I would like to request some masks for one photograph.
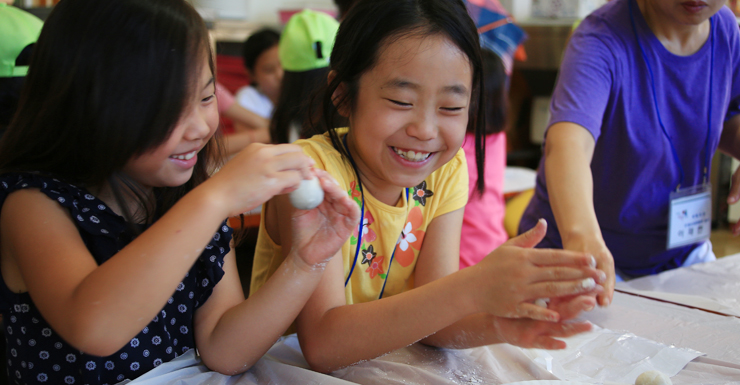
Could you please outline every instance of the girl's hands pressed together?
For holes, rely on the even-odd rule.
[[[596,292],[588,294],[551,298],[547,304],[547,308],[556,312],[559,314],[559,321],[561,322],[575,318],[583,311],[591,311],[597,305]]]
[[[274,196],[290,192],[297,188],[302,179],[310,179],[312,175],[310,170],[314,163],[313,159],[304,154],[299,146],[291,144],[271,145],[253,143],[240,152],[219,170],[207,183],[212,186],[218,186],[219,195],[229,206],[227,216],[235,216],[250,210],[258,206]]]
[[[470,280],[476,285],[486,287],[476,298],[476,304],[480,311],[507,318],[531,318],[536,320],[556,322],[563,318],[557,311],[537,306],[533,302],[538,298],[570,297],[577,302],[574,306],[583,309],[588,307],[582,296],[587,295],[594,296],[603,289],[599,284],[606,280],[605,274],[594,268],[593,258],[589,254],[562,250],[541,249],[530,249],[542,240],[546,232],[546,221],[540,220],[536,226],[527,232],[510,240],[490,254],[480,263],[461,272],[476,268],[470,272],[477,275]],[[574,317],[572,308],[561,298],[556,309],[564,309],[568,318]]]
[[[591,330],[591,324],[587,322],[570,323],[556,322],[547,322],[530,319],[515,319],[511,318],[495,317],[493,321],[493,326],[501,342],[507,343],[524,348],[554,349],[564,349],[566,346],[565,342],[555,339],[555,337],[564,338],[568,337]]]
[[[317,208],[310,210],[295,210],[292,217],[293,239],[292,246],[300,260],[312,268],[320,264],[323,268],[329,257],[334,255],[342,246],[359,223],[360,213],[358,206],[338,185],[326,171],[319,169],[313,169],[326,195],[323,202]]]

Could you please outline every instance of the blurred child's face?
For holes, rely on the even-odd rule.
[[[283,76],[283,70],[278,57],[278,46],[276,45],[261,53],[255,62],[254,69],[251,75],[259,87],[260,91],[266,95],[273,103],[277,103]]]
[[[467,56],[449,39],[441,35],[404,37],[380,49],[376,66],[361,76],[354,109],[350,114],[350,129],[348,143],[365,183],[371,186],[382,187],[398,186],[411,187],[420,184],[426,177],[452,159],[461,146],[466,132],[472,88],[472,68]]]
[[[194,94],[187,103],[179,120],[168,139],[160,145],[135,158],[128,161],[123,170],[126,175],[145,187],[172,187],[181,185],[187,182],[192,175],[193,168],[198,160],[197,154],[214,134],[219,124],[219,117],[215,95],[215,82],[207,61],[204,59]]]

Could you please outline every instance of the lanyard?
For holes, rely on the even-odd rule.
[[[352,266],[345,281],[345,287],[346,287],[354,271],[362,243],[364,218],[365,206],[364,191],[359,176],[358,170],[347,145],[347,134],[343,138],[343,143],[350,161],[350,162],[357,177],[357,182],[361,195],[361,216],[359,225],[357,245]],[[390,272],[392,263],[394,258],[397,247],[394,247],[388,266],[386,274],[380,294],[378,298],[382,298]],[[406,196],[406,203],[408,206],[409,192],[409,188],[405,188]],[[401,234],[403,234],[403,230],[402,228]]]
[[[664,125],[661,116],[658,103],[654,77],[650,63],[638,35],[634,18],[632,0],[628,0],[630,17],[632,27],[635,37],[648,70],[651,81],[652,91],[652,96],[655,107],[658,120],[663,132],[671,147],[673,157],[679,169],[680,175],[680,179],[676,190],[680,189],[681,185],[684,180],[684,171],[673,142]],[[712,128],[711,122],[712,106],[713,69],[714,65],[714,48],[715,34],[713,30],[714,23],[711,22],[712,18],[710,16],[710,37],[711,51],[709,73],[710,73],[709,86],[709,93],[707,118],[708,130],[705,142],[705,162],[703,170],[703,183],[707,184],[708,168],[710,160],[709,147]]]

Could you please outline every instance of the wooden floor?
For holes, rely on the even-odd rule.
[[[713,231],[712,230],[711,239],[714,253],[718,258],[729,255],[740,253],[740,237],[733,237],[731,233],[728,229],[718,229]]]

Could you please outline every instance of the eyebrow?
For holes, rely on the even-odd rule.
[[[396,78],[398,79],[393,79],[383,84],[381,88],[386,88],[407,89],[418,90],[422,87],[418,84],[407,80]],[[442,88],[442,93],[450,93],[459,95],[463,96],[467,96],[468,92],[467,87],[461,84],[456,84],[454,85],[446,86]]]
[[[212,83],[215,83],[215,78],[213,77],[212,76],[203,88],[203,90],[204,90],[209,87]]]

